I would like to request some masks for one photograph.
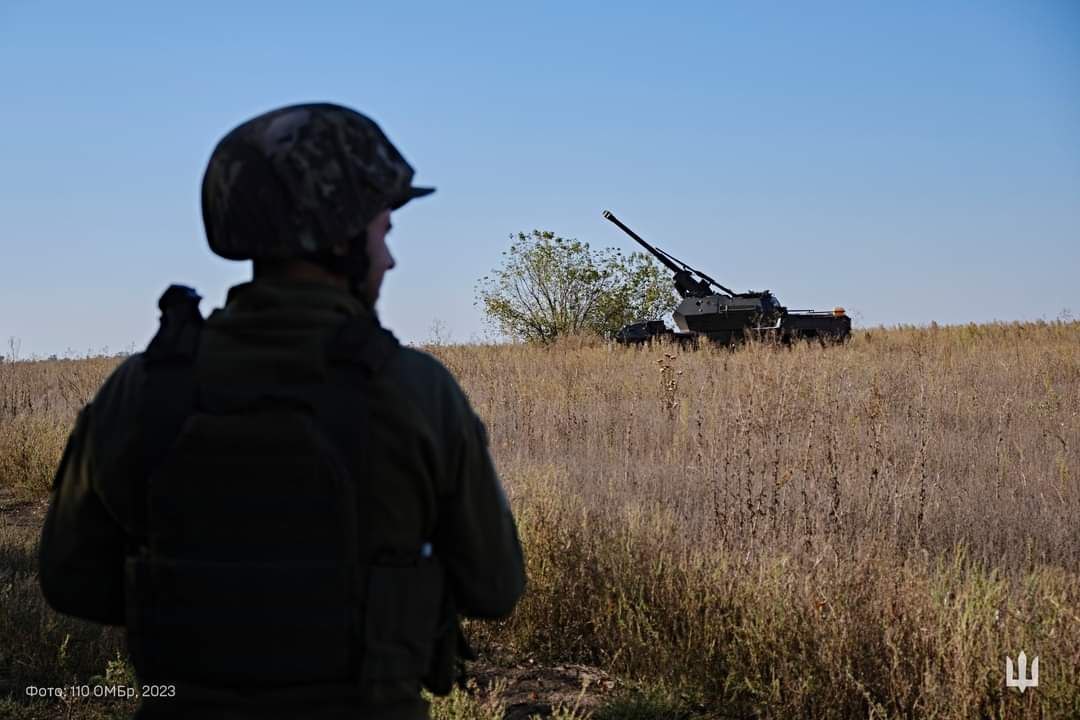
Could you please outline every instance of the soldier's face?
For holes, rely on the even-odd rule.
[[[367,252],[370,264],[365,289],[368,301],[373,306],[378,298],[381,285],[385,273],[396,265],[386,243],[386,237],[392,226],[390,220],[391,211],[387,209],[378,214],[367,227]]]

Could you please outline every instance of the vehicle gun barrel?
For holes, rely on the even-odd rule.
[[[624,224],[613,214],[605,209],[602,216],[617,226],[630,236],[673,272],[678,276],[685,277],[689,274],[696,274],[703,281],[691,281],[701,286],[700,291],[691,294],[701,294],[706,295],[710,294],[706,285],[711,285],[730,296],[736,296],[735,292],[722,285],[704,273],[693,268],[667,252],[651,245]],[[686,297],[685,288],[680,288],[680,294]],[[680,285],[686,284],[680,281]]]
[[[631,237],[655,257],[664,265],[673,272],[678,273],[685,269],[676,265],[674,261],[665,253],[652,246],[619,220],[614,214],[607,210],[603,211],[603,217],[613,223]]]

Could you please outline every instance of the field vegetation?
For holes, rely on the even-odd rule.
[[[429,346],[453,371],[488,425],[493,453],[512,499],[527,557],[530,586],[515,615],[496,625],[471,624],[468,631],[490,656],[541,664],[580,663],[610,674],[619,684],[599,702],[563,717],[628,718],[1080,718],[1080,322],[861,330],[847,346],[747,347],[734,351],[663,346],[630,350],[576,337],[548,346]],[[55,615],[44,606],[36,589],[33,550],[43,500],[73,417],[117,360],[0,363],[0,506],[0,567],[0,713],[46,718],[59,706],[26,700],[23,688],[127,674],[121,635]],[[441,702],[438,718],[498,718],[498,698],[480,691]],[[1039,686],[1022,693],[1005,685],[1005,657],[1040,657]],[[65,708],[71,717],[94,717],[131,708],[89,700]]]

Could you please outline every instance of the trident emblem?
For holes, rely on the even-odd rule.
[[[1006,683],[1007,687],[1016,687],[1022,693],[1029,687],[1038,687],[1039,658],[1037,656],[1032,660],[1030,677],[1026,677],[1027,665],[1027,658],[1025,652],[1021,651],[1018,656],[1018,674],[1014,674],[1013,662],[1011,657],[1006,656]]]

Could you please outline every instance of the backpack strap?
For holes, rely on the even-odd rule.
[[[194,363],[204,322],[198,307],[201,297],[193,288],[173,284],[159,298],[158,305],[161,312],[159,329],[143,354],[145,374],[138,438],[137,476],[131,485],[137,545],[144,545],[146,541],[147,478],[175,440],[185,421],[195,407]]]
[[[169,286],[159,299],[158,306],[161,312],[159,329],[145,351],[144,356],[148,361],[155,362],[185,360],[190,365],[194,358],[204,320],[198,307],[202,298],[193,288],[174,284]]]

